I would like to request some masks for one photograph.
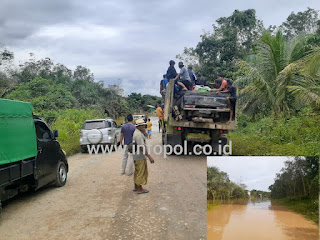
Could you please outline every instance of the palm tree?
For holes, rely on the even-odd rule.
[[[269,114],[271,112],[276,115],[283,113],[288,113],[296,104],[295,100],[297,99],[305,105],[312,104],[319,106],[319,62],[320,52],[318,48],[313,48],[312,42],[314,35],[301,36],[288,42],[279,30],[274,37],[270,32],[264,33],[261,39],[257,42],[254,50],[255,54],[253,56],[249,56],[245,62],[240,62],[240,66],[245,75],[236,81],[242,89],[240,93],[240,100],[243,104],[243,111],[250,113],[260,113]]]

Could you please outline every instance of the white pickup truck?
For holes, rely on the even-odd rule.
[[[110,118],[105,118],[107,119],[100,119],[86,120],[80,132],[80,146],[83,153],[87,152],[87,145],[118,145],[120,142],[120,136],[121,126],[118,126],[114,120]]]

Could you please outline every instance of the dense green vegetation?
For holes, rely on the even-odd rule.
[[[237,184],[231,181],[229,178],[228,174],[222,171],[221,171],[216,167],[208,167],[207,170],[207,199],[212,201],[219,200],[235,199],[248,198],[248,191],[246,190],[246,186],[243,184]]]
[[[320,138],[320,116],[309,109],[304,109],[296,115],[281,118],[277,118],[272,116],[266,117],[259,120],[255,119],[244,114],[238,114],[238,130],[229,133],[229,138],[232,142],[232,151],[233,155],[249,155],[262,156],[266,155],[281,156],[289,156],[308,155],[312,156],[316,155],[320,155],[320,150],[319,146]]]
[[[318,223],[319,219],[319,199],[318,201],[319,193],[319,157],[295,157],[293,161],[286,161],[285,166],[276,176],[274,184],[269,187],[271,193],[271,197],[275,199],[279,203],[285,205],[291,209],[300,213],[304,215],[308,218]]]
[[[89,68],[78,66],[74,71],[61,64],[56,64],[49,58],[37,60],[30,54],[31,59],[18,67],[13,64],[14,54],[6,49],[0,52],[0,97],[10,99],[31,102],[34,108],[34,113],[42,117],[48,122],[51,127],[60,131],[59,141],[66,152],[70,155],[80,151],[79,144],[79,133],[84,121],[88,119],[111,117],[122,122],[120,119],[127,114],[137,112],[145,105],[154,105],[159,101],[160,97],[133,93],[126,97],[123,95],[123,91],[118,85],[110,85],[105,87],[103,82],[98,82],[94,81],[94,77]]]
[[[234,83],[238,89],[237,112],[238,130],[230,134],[230,138],[233,142],[233,155],[274,155],[307,156],[320,154],[319,142],[320,132],[319,128],[320,116],[320,23],[318,11],[309,8],[305,11],[290,14],[285,22],[277,26],[264,27],[262,21],[257,18],[254,9],[242,11],[235,10],[231,16],[219,18],[213,26],[213,33],[208,32],[201,36],[201,40],[195,48],[186,48],[183,54],[176,56],[186,62],[186,65],[193,65],[194,69],[206,78],[208,82],[212,82],[217,78],[217,74],[222,71],[230,78],[234,79]]]

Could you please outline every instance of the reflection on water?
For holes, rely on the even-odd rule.
[[[301,239],[308,240],[315,240],[319,239],[318,230],[318,226],[312,222],[306,219],[302,216],[291,211],[284,207],[277,205],[269,200],[260,201],[240,200],[234,200],[221,202],[222,204],[207,212],[207,239],[212,239],[217,240],[221,239],[226,240],[262,240],[266,239],[289,240]]]

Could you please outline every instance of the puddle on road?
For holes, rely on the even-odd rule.
[[[306,219],[301,215],[295,213],[281,206],[275,204],[269,200],[266,201],[256,202],[247,201],[229,202],[216,207],[212,210],[208,210],[207,215],[207,239],[210,240],[268,240],[272,239],[283,240],[319,240],[318,226],[314,223]]]

